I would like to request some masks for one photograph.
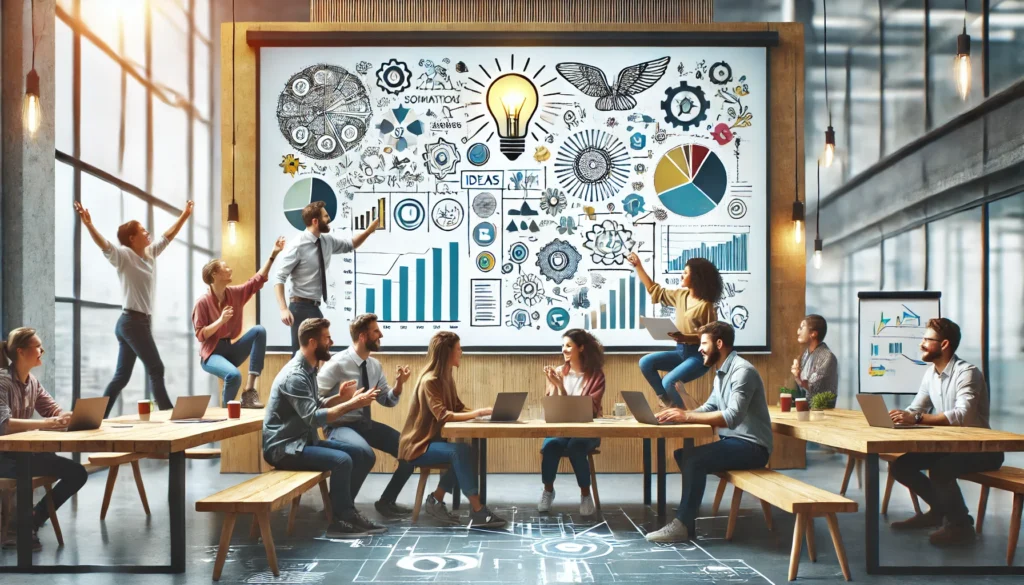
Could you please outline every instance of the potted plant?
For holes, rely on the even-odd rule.
[[[811,413],[810,420],[824,420],[824,410],[834,408],[836,396],[833,392],[823,392],[815,395],[811,400]]]

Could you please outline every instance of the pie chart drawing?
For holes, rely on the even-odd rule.
[[[713,211],[723,199],[726,193],[728,180],[725,167],[718,155],[704,146],[693,144],[686,144],[674,148],[667,152],[659,162],[655,170],[654,187],[662,204],[671,212],[686,217],[698,217]]]
[[[284,197],[283,207],[285,216],[292,226],[301,231],[306,229],[302,216],[303,208],[313,202],[323,201],[328,214],[332,219],[336,218],[337,208],[337,201],[335,193],[327,182],[318,178],[306,178],[298,181],[289,188]]]

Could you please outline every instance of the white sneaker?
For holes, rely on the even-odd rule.
[[[554,489],[553,491],[542,490],[542,495],[540,501],[538,505],[538,512],[542,513],[546,513],[550,512],[551,508],[555,495]]]
[[[689,536],[687,528],[678,518],[674,518],[671,523],[654,532],[648,533],[645,537],[647,541],[661,543],[677,543],[689,540]]]
[[[596,507],[594,499],[592,495],[588,495],[581,498],[580,511],[581,516],[593,516],[596,512]]]

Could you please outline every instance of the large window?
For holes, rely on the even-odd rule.
[[[1024,270],[1024,193],[990,203],[989,226],[989,270],[990,288],[988,298],[990,305],[989,324],[989,363],[988,380],[991,391],[991,409],[1002,413],[1017,414],[1024,413],[1024,394],[1015,389],[1024,375]]]
[[[926,237],[924,226],[913,230],[907,231],[885,240],[883,246],[884,265],[883,270],[883,290],[890,291],[919,291],[925,289]]]
[[[191,308],[202,287],[196,284],[198,267],[216,254],[216,206],[212,190],[211,59],[209,0],[155,0],[111,3],[106,0],[59,0],[56,21],[56,209],[57,331],[53,346],[59,348],[57,385],[60,402],[67,404],[75,398],[102,395],[119,359],[114,327],[122,309],[118,275],[84,229],[79,228],[71,208],[76,200],[91,210],[95,226],[115,245],[117,226],[138,219],[157,239],[172,224],[190,198],[197,203],[191,220],[158,260],[153,324],[154,336],[164,364],[166,384],[172,397],[184,394],[217,394],[216,378],[198,374],[198,349],[191,325]],[[114,413],[148,394],[144,367],[138,363]],[[77,93],[80,111],[73,111]]]
[[[982,366],[981,312],[982,302],[982,260],[983,256],[982,227],[982,208],[977,207],[928,224],[928,289],[942,292],[940,304],[942,316],[951,319],[960,326],[962,337],[957,353],[960,358],[978,366]]]

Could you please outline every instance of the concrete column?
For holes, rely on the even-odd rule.
[[[55,277],[54,212],[55,132],[54,128],[55,0],[35,0],[35,68],[40,78],[40,94],[43,116],[41,124],[35,136],[30,136],[22,121],[22,113],[26,76],[32,67],[32,4],[30,0],[3,0],[0,21],[2,28],[2,85],[0,92],[0,123],[2,146],[2,216],[3,255],[2,260],[2,306],[4,337],[11,328],[26,326],[35,328],[49,351],[43,356],[44,368],[33,372],[48,389],[53,390],[55,375]]]

